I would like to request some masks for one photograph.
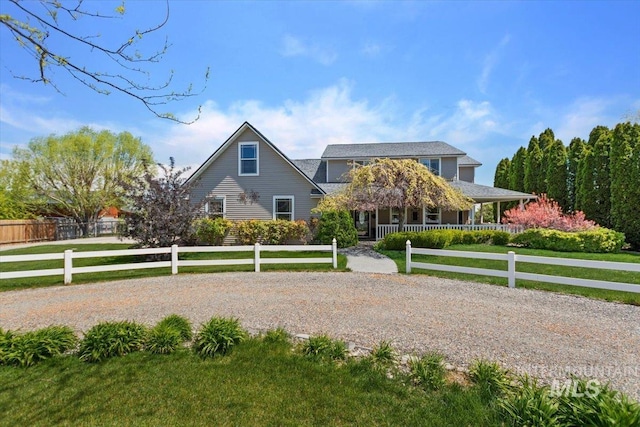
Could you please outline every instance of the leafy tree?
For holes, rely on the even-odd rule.
[[[338,210],[346,208],[350,210],[373,210],[377,208],[396,208],[399,212],[399,220],[398,227],[399,231],[403,231],[405,219],[405,208],[438,207],[446,211],[466,210],[473,206],[473,201],[465,196],[458,190],[453,188],[442,178],[433,174],[423,165],[413,160],[376,159],[371,163],[365,166],[356,166],[349,172],[347,185],[344,190],[335,195],[325,197],[318,205],[318,210]]]
[[[13,160],[0,160],[0,219],[26,219],[34,217],[34,213],[37,209],[38,200],[33,190],[29,185],[29,170],[25,165]]]
[[[611,142],[611,218],[614,229],[624,233],[627,241],[635,248],[640,248],[640,216],[637,211],[640,204],[640,124],[632,124],[628,122],[618,124],[613,130]]]
[[[568,155],[567,180],[567,203],[566,211],[573,212],[576,208],[576,193],[579,185],[578,180],[578,166],[584,157],[586,148],[586,142],[580,138],[573,138],[569,146]]]
[[[494,177],[494,187],[508,189],[510,188],[509,177],[511,166],[511,162],[508,158],[504,158],[498,163]],[[494,204],[493,207],[492,216],[495,220],[499,222],[503,212],[508,207],[501,205],[501,211],[497,212],[497,208],[497,204]],[[497,213],[497,219],[493,214]]]
[[[191,182],[187,183],[183,175],[189,168],[177,170],[172,157],[169,165],[158,164],[162,175],[158,178],[152,169],[147,168],[140,178],[125,185],[131,204],[130,212],[125,216],[126,229],[123,233],[123,237],[129,237],[137,241],[139,247],[168,247],[174,244],[191,244],[194,237],[193,222],[199,215],[202,208],[201,204],[192,204],[189,199],[192,188],[197,184]]]
[[[28,182],[38,195],[45,199],[52,213],[63,216],[71,216],[86,232],[88,223],[97,220],[101,210],[109,206],[122,207],[124,192],[122,184],[141,174],[145,164],[153,158],[150,148],[126,131],[117,135],[107,130],[98,132],[84,126],[80,130],[60,136],[37,137],[31,140],[26,149],[15,148],[14,158],[29,170]]]
[[[19,75],[15,77],[38,83],[49,84],[59,91],[54,75],[56,70],[64,70],[80,83],[101,94],[120,93],[133,98],[140,102],[156,116],[180,122],[173,114],[158,111],[159,107],[170,102],[196,96],[191,85],[183,91],[170,90],[173,72],[157,83],[150,83],[158,72],[152,66],[160,61],[170,46],[167,39],[160,47],[146,52],[142,43],[153,35],[157,35],[169,20],[169,2],[166,0],[166,12],[160,21],[142,29],[123,30],[116,25],[127,15],[124,3],[71,1],[47,0],[34,1],[6,0],[0,3],[0,24],[25,52],[33,58],[34,72],[29,76]],[[80,27],[87,19],[92,21],[90,28],[102,28],[103,36],[96,30],[95,35],[81,32]],[[120,38],[120,42],[112,43],[111,38]],[[209,78],[207,69],[205,81]],[[106,64],[102,69],[98,64]],[[122,31],[128,32],[122,37]]]
[[[606,126],[597,126],[591,131],[587,145],[588,149],[579,167],[578,181],[579,185],[576,208],[582,210],[588,218],[607,228],[611,228],[611,186],[609,153],[611,144],[611,132]]]
[[[561,208],[566,209],[568,204],[567,183],[567,162],[567,153],[563,143],[559,140],[555,140],[547,146],[545,152],[546,176],[547,192],[547,196],[557,202]]]
[[[345,210],[328,210],[321,213],[316,232],[316,239],[323,244],[331,244],[334,237],[339,248],[355,246],[358,242],[358,235],[354,223],[353,218],[349,212]]]
[[[511,167],[509,173],[509,187],[506,188],[516,191],[523,192],[525,191],[524,177],[525,179],[525,170],[527,154],[527,151],[524,147],[520,147],[514,155],[511,161]]]
[[[545,192],[544,178],[545,178],[543,171],[543,153],[539,146],[538,139],[534,136],[532,136],[528,145],[524,173],[524,191],[528,193],[536,193],[540,194]]]

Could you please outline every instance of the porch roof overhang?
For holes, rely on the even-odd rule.
[[[464,194],[472,199],[477,203],[506,202],[511,201],[528,200],[537,199],[536,195],[496,187],[492,187],[463,181],[454,181],[450,182],[453,187],[459,189]]]

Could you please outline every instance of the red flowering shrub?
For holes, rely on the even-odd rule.
[[[579,211],[572,214],[564,214],[561,207],[553,200],[547,198],[546,194],[542,194],[536,201],[527,204],[524,209],[516,207],[504,212],[502,222],[506,224],[522,225],[525,229],[532,228],[541,228],[552,229],[569,232],[590,230],[598,226],[594,221],[587,220],[583,212]]]

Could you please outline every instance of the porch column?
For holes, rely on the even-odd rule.
[[[482,224],[484,223],[483,210],[483,203],[480,203],[480,223]]]
[[[473,205],[473,206],[470,210],[470,216],[469,221],[472,226],[475,222],[475,205]]]
[[[501,223],[501,203],[499,200],[497,203],[496,221],[497,224]]]

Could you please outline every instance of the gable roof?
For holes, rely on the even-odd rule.
[[[250,123],[245,121],[208,159],[187,179],[187,183],[197,179],[204,171],[208,169],[211,165],[235,140],[239,135],[247,129],[249,129],[255,133],[260,139],[282,157],[289,165],[309,182],[317,190],[322,194],[326,193],[306,174],[283,153],[272,143],[254,127]]]
[[[428,141],[426,142],[401,142],[379,143],[349,144],[331,144],[327,146],[321,157],[324,159],[342,159],[365,158],[377,157],[381,158],[388,157],[394,158],[403,157],[429,157],[446,155],[447,156],[465,156],[466,153],[442,141]]]

